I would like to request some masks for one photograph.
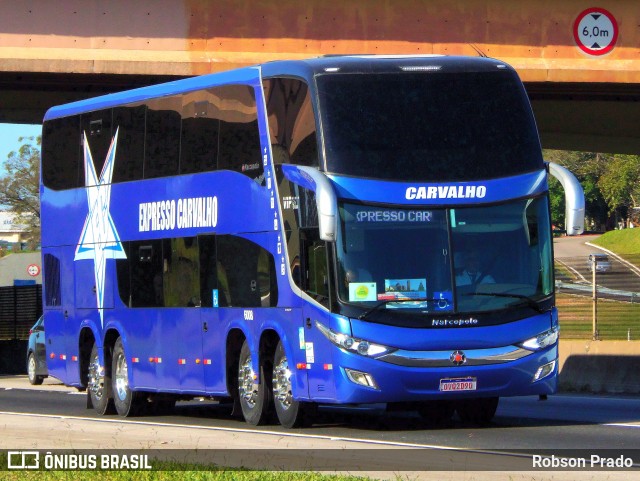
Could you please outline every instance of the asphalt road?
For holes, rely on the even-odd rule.
[[[586,235],[584,236],[561,237],[554,239],[554,258],[570,270],[577,279],[571,283],[585,288],[582,290],[575,289],[575,293],[591,296],[591,292],[587,287],[592,285],[592,273],[588,270],[587,262],[589,254],[596,252],[603,252],[596,248],[586,245],[586,242],[591,242],[599,236]],[[611,268],[609,272],[597,275],[597,283],[600,288],[604,288],[598,296],[629,301],[640,302],[640,276],[626,265],[610,255]],[[571,289],[571,285],[564,288]]]
[[[321,410],[314,426],[293,432],[332,437],[425,445],[453,446],[466,449],[576,449],[617,449],[640,448],[640,398],[628,398],[575,395],[558,395],[549,397],[547,401],[539,401],[537,397],[502,398],[495,419],[489,426],[483,427],[463,424],[455,418],[449,425],[436,428],[424,424],[417,416],[407,413],[386,413],[381,405],[356,408],[326,408]],[[127,421],[116,416],[101,417],[86,408],[86,399],[83,394],[15,389],[0,390],[0,412],[5,412]],[[291,431],[276,425],[253,427],[230,417],[229,407],[212,402],[194,401],[178,403],[173,416],[145,416],[127,419],[164,424],[201,426],[287,433]]]
[[[417,416],[407,413],[386,413],[378,406],[356,409],[322,409],[315,423],[306,429],[287,430],[277,426],[253,427],[230,417],[229,407],[201,400],[177,403],[174,414],[123,419],[117,416],[98,416],[86,407],[86,394],[64,387],[51,377],[43,385],[34,389],[23,376],[0,378],[0,449],[71,449],[75,450],[138,449],[154,452],[186,453],[197,461],[216,462],[225,466],[242,466],[254,468],[349,472],[378,479],[430,479],[449,480],[472,479],[480,481],[511,480],[591,479],[624,480],[638,479],[640,468],[640,398],[570,395],[550,396],[546,402],[533,397],[502,399],[494,421],[486,427],[468,425],[455,418],[447,425],[437,428],[425,425]],[[532,453],[554,456],[589,458],[594,455],[631,458],[634,464],[632,470],[582,471],[531,471]]]

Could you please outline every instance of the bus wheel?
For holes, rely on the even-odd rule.
[[[111,390],[111,380],[103,365],[98,354],[98,349],[96,344],[94,343],[91,351],[89,364],[87,390],[90,404],[99,415],[114,414],[114,408]]]
[[[135,416],[140,413],[146,402],[146,398],[140,393],[132,391],[129,386],[128,367],[126,356],[121,338],[118,338],[115,344],[113,353],[112,366],[113,386],[112,386],[115,409],[119,415],[127,417],[131,416]]]
[[[304,425],[308,419],[309,411],[308,407],[305,403],[294,400],[292,395],[291,372],[282,342],[278,342],[274,357],[273,378],[272,382],[273,390],[274,404],[277,417],[281,425],[287,428],[295,428]]]
[[[463,422],[480,425],[485,425],[491,422],[497,409],[499,398],[497,397],[492,397],[490,398],[483,398],[467,399],[459,401],[456,407],[458,414]]]
[[[418,412],[423,420],[428,424],[434,426],[444,425],[451,420],[455,410],[455,405],[453,401],[436,400],[432,401],[426,401],[419,404]]]
[[[259,425],[264,424],[268,421],[270,404],[270,386],[266,385],[271,382],[264,373],[264,366],[260,364],[260,383],[254,383],[257,377],[253,371],[250,348],[245,339],[240,354],[238,370],[238,392],[240,404],[243,416],[246,422],[252,425]]]

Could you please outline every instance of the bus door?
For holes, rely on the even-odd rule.
[[[71,382],[69,376],[77,380],[78,375],[76,363],[75,374],[71,368],[68,374],[66,360],[60,358],[60,354],[66,354],[68,348],[78,344],[70,336],[77,334],[77,328],[74,329],[71,319],[74,319],[74,299],[73,278],[69,276],[61,276],[61,269],[63,265],[64,253],[63,248],[46,248],[43,256],[44,264],[43,281],[44,287],[43,298],[45,322],[44,326],[45,346],[45,356],[49,374],[65,382]],[[66,280],[67,284],[61,284]],[[74,253],[69,249],[72,256]]]
[[[163,305],[172,309],[161,312],[168,328],[161,333],[164,352],[171,366],[166,366],[168,377],[174,377],[180,391],[190,393],[200,393],[204,391],[204,377],[203,370],[206,362],[203,358],[203,327],[210,323],[210,309],[201,309],[208,304],[203,297],[204,290],[202,271],[206,266],[207,240],[211,236],[182,237],[163,240],[162,253],[163,259],[162,272]]]
[[[303,310],[303,329],[304,335],[301,339],[305,346],[305,359],[309,396],[314,400],[331,399],[335,393],[335,386],[331,350],[318,348],[324,340],[317,329],[313,328],[315,321],[323,322],[323,317],[329,315],[329,289],[330,275],[328,254],[329,246],[327,242],[320,239],[318,228],[313,228],[304,228],[300,230],[301,273],[302,277],[301,282],[304,290],[315,302],[305,302]]]

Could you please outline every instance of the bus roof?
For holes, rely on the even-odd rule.
[[[249,84],[258,82],[261,76],[267,78],[279,76],[290,76],[303,78],[309,81],[316,75],[327,74],[362,73],[388,73],[402,71],[445,71],[450,72],[493,71],[497,68],[513,70],[510,66],[498,60],[480,57],[425,55],[334,55],[297,60],[277,60],[254,66],[198,76],[101,96],[52,107],[45,114],[44,121],[117,106],[139,102],[151,99],[233,83]]]

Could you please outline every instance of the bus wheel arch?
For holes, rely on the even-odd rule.
[[[81,385],[85,388],[88,386],[89,378],[89,369],[91,358],[92,349],[96,341],[92,329],[88,327],[84,327],[81,331],[78,340],[79,364],[79,377]]]
[[[245,341],[246,337],[244,333],[241,329],[235,328],[230,331],[227,336],[226,345],[225,375],[228,393],[233,399],[232,417],[242,418],[242,410],[240,404],[238,390],[238,369],[240,353],[242,346]]]

